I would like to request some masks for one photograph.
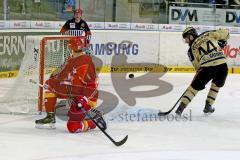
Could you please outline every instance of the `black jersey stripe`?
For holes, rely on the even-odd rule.
[[[220,57],[206,61],[200,64],[202,65],[213,61],[221,59],[226,59],[224,58],[226,57],[222,56]]]
[[[195,93],[193,91],[189,90],[194,97],[195,95]]]
[[[219,91],[211,88],[210,90],[216,92],[217,93]]]
[[[191,101],[191,99],[187,96],[183,96],[183,98],[186,98],[190,103]]]
[[[216,99],[210,96],[206,97],[209,99],[215,100]]]

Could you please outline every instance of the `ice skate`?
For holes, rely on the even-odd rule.
[[[56,123],[55,118],[55,113],[47,113],[47,116],[45,118],[41,119],[35,121],[35,125],[36,123],[35,127],[38,128],[43,129],[41,128],[46,129],[56,129],[55,124]]]
[[[184,110],[186,106],[182,103],[181,103],[175,112],[177,116],[181,117],[181,115]]]
[[[206,102],[206,103],[205,107],[203,111],[205,115],[205,116],[209,116],[211,114],[215,111],[215,108],[212,107],[209,103],[210,102]]]

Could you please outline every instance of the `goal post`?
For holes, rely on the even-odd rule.
[[[34,113],[43,111],[43,101],[44,92],[43,88],[38,85],[30,83],[29,80],[31,79],[39,84],[43,85],[53,71],[58,68],[61,67],[70,55],[71,51],[68,47],[68,41],[74,37],[70,36],[43,36],[37,35],[39,36],[26,36],[26,50],[23,58],[21,64],[18,74],[13,84],[9,90],[0,100],[0,113],[29,113],[34,112]],[[86,46],[86,40],[83,35],[80,39],[84,40]]]

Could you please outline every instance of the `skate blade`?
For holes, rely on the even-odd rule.
[[[213,112],[207,112],[209,113],[204,113],[205,118],[206,117],[209,117]]]
[[[53,123],[49,123],[51,124],[37,124],[36,123],[35,128],[40,129],[56,129],[55,124]]]
[[[179,119],[183,118],[182,117],[182,114],[175,113],[175,117]]]

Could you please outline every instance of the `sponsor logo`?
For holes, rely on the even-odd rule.
[[[46,22],[35,22],[34,26],[37,27],[50,27],[50,23]]]
[[[212,28],[208,26],[204,26],[204,28],[203,26],[201,30],[204,32],[205,31],[212,30]]]
[[[119,24],[119,28],[122,29],[129,29],[130,28],[128,24]]]
[[[110,28],[118,28],[118,24],[108,24],[107,26]]]
[[[182,26],[174,26],[174,30],[177,31],[182,31]]]
[[[75,23],[70,23],[70,28],[75,28]]]
[[[40,23],[36,22],[35,25],[36,26],[42,27],[43,25],[43,23],[39,22]]]
[[[9,78],[16,77],[18,73],[18,71],[9,71],[7,72],[0,72],[0,78]]]
[[[159,30],[162,31],[182,31],[182,26],[180,25],[161,25],[160,23],[159,28]]]
[[[101,25],[103,24],[96,23],[92,26],[95,28],[105,28]]]
[[[81,27],[84,28],[85,26],[85,24],[83,23],[81,23]]]
[[[156,25],[148,24],[137,24],[133,27],[136,29],[145,30],[152,30],[156,29],[157,30],[155,26]]]
[[[15,54],[16,55],[20,54],[25,53],[26,49],[25,51],[26,41],[25,36],[12,36],[2,35],[4,36],[0,36],[0,55],[8,54],[9,55]]]
[[[174,20],[187,21],[185,20],[190,21],[198,21],[198,19],[197,10],[192,10],[192,11],[188,9],[182,8],[184,9],[172,9],[171,12],[171,19]]]
[[[166,30],[170,30],[174,28],[171,26],[165,26],[165,24],[162,28]]]
[[[229,45],[227,45],[223,50],[225,55],[227,56],[225,57],[233,58],[237,58],[238,55],[240,55],[240,46],[237,48],[232,47]]]
[[[145,29],[145,25],[138,25],[138,24],[134,27],[140,29]]]
[[[130,29],[129,25],[127,24],[121,23],[123,24],[107,24],[106,28],[117,29]],[[102,28],[103,28],[103,27],[102,26]]]
[[[156,29],[154,25],[148,25],[147,24],[146,29],[151,30],[152,30]]]
[[[5,22],[0,22],[0,28],[4,28],[5,26]]]
[[[21,28],[25,27],[26,29],[27,23],[25,22],[14,22],[13,25],[15,27],[20,27]]]
[[[233,28],[229,28],[230,32],[233,33],[239,33],[239,28],[237,27]]]
[[[132,43],[132,42],[130,43],[126,41],[124,41],[120,43],[109,42],[105,44],[101,43],[103,44],[98,43],[96,44],[90,44],[90,49],[94,51],[94,55],[100,55],[98,56],[105,55],[121,55],[119,54],[128,55],[138,55],[139,51],[139,44]]]
[[[226,23],[232,23],[237,22],[235,23],[240,23],[240,15],[239,13],[238,15],[236,11],[232,12],[231,11],[227,11],[226,14]]]

